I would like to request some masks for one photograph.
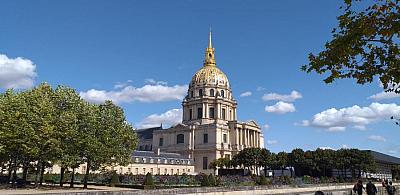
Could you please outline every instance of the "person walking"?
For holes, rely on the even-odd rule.
[[[392,181],[390,181],[386,187],[387,193],[390,195],[394,195],[396,191],[396,190],[395,186],[392,185]]]
[[[375,185],[373,184],[371,180],[370,179],[366,186],[366,189],[367,195],[375,195],[377,193],[377,189]]]
[[[357,180],[359,181],[354,185],[353,190],[356,194],[361,195],[362,195],[363,191],[364,188],[361,180]]]

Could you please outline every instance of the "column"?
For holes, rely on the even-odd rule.
[[[239,136],[239,130],[237,127],[236,132],[236,143],[234,144],[239,145],[239,139],[240,141]]]

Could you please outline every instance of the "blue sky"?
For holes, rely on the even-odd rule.
[[[201,67],[210,25],[213,32],[213,45],[216,49],[217,66],[227,74],[238,103],[238,119],[243,121],[253,119],[264,127],[265,146],[275,152],[290,151],[294,148],[314,149],[318,147],[329,147],[333,148],[350,147],[376,150],[400,157],[400,129],[387,119],[390,114],[400,115],[399,96],[391,94],[370,97],[383,91],[378,82],[363,86],[355,84],[354,80],[343,80],[327,85],[322,82],[323,76],[301,72],[299,67],[307,62],[308,53],[322,51],[324,43],[331,38],[331,30],[336,24],[336,18],[340,13],[341,1],[150,1],[27,1],[1,1],[0,9],[0,88],[28,88],[45,81],[55,86],[61,84],[76,88],[87,100],[96,101],[111,98],[124,108],[128,119],[136,127],[152,126],[162,121],[167,125],[180,119],[181,99],[192,76]],[[249,96],[239,96],[246,92],[252,92]]]

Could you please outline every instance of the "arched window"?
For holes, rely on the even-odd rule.
[[[214,89],[210,89],[210,96],[213,97],[214,97]]]
[[[199,96],[203,96],[203,90],[201,89],[199,89]]]
[[[224,90],[221,90],[221,97],[223,97],[224,99],[225,95]]]
[[[184,143],[184,135],[182,134],[178,134],[177,137],[177,144]]]

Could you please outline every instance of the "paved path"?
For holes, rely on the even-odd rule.
[[[337,193],[332,194],[343,194],[343,192],[350,192],[353,186],[354,185],[347,184],[345,185],[315,186],[307,187],[303,187],[295,188],[291,187],[268,189],[268,186],[264,189],[250,190],[242,191],[229,191],[223,188],[219,187],[214,188],[210,187],[206,188],[190,188],[172,189],[150,190],[142,190],[126,188],[122,188],[102,186],[89,186],[89,190],[77,189],[70,190],[68,189],[44,190],[38,190],[32,189],[28,190],[24,189],[20,190],[6,190],[4,189],[0,190],[0,195],[11,195],[34,194],[41,194],[64,195],[83,195],[87,194],[94,195],[113,195],[111,194],[119,195],[132,194],[130,195],[139,194],[155,195],[168,194],[187,194],[222,195],[234,195],[249,194],[253,195],[270,194],[312,194],[316,191],[336,191]],[[376,184],[377,187],[380,187],[380,184]],[[399,190],[399,184],[396,184],[396,185]],[[82,186],[76,185],[76,187],[84,187]]]
[[[34,189],[18,189],[14,190],[12,189],[0,189],[0,195],[13,195],[34,194],[58,194],[73,193],[77,193],[94,192],[110,192],[131,191],[136,191],[139,189],[123,188],[118,187],[98,186],[91,186],[89,185],[87,190],[81,189],[82,187],[83,189],[83,185],[73,185],[77,188],[73,189],[56,189],[52,190]]]

